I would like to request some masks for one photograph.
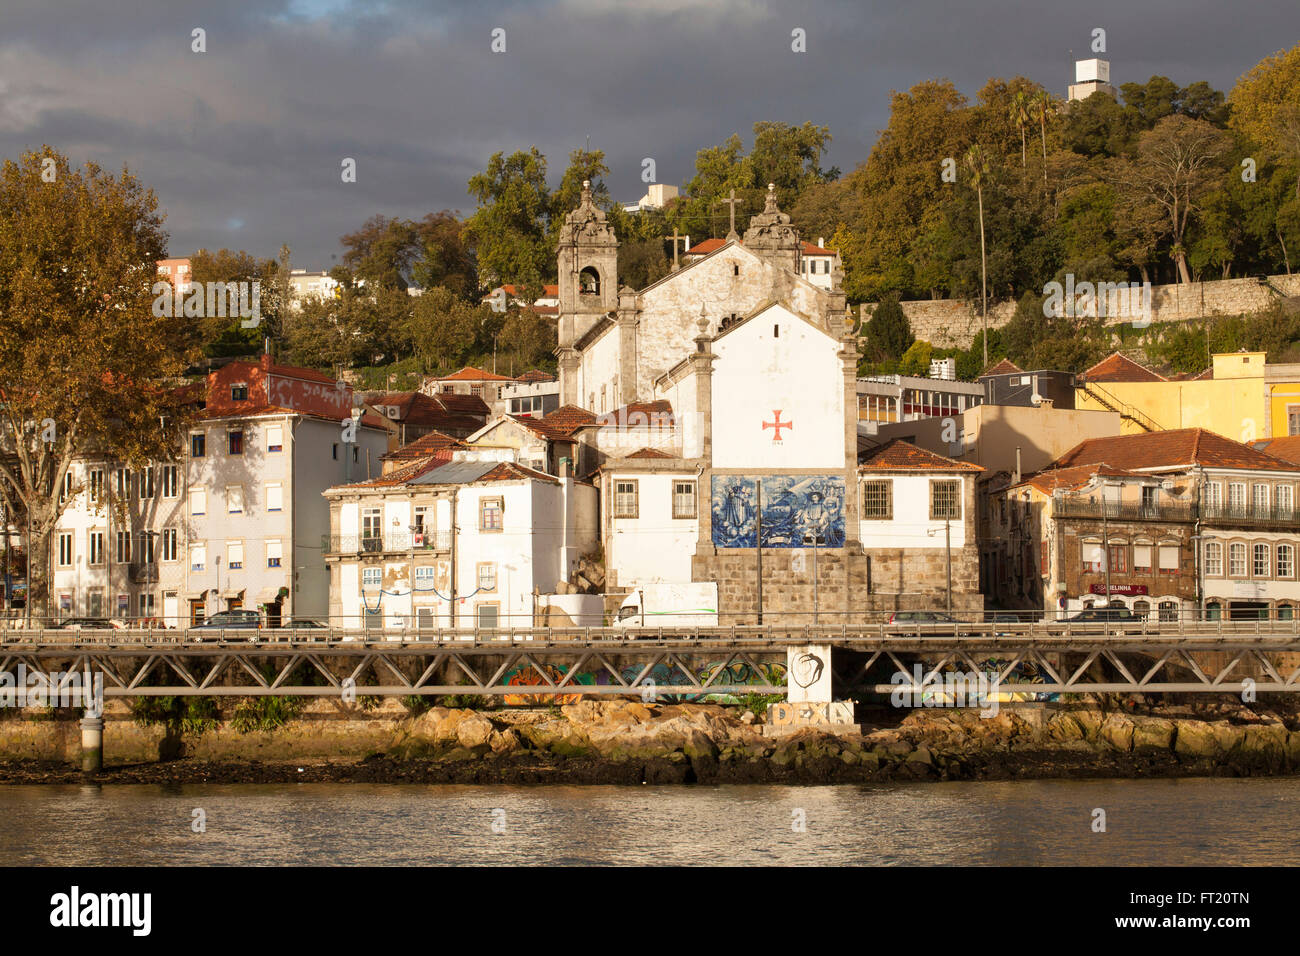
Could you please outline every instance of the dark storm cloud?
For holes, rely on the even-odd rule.
[[[129,167],[156,190],[167,212],[173,254],[227,245],[270,256],[287,241],[299,266],[322,267],[338,252],[337,237],[376,213],[416,217],[441,208],[472,209],[465,184],[494,151],[539,146],[557,183],[570,151],[586,141],[607,152],[612,194],[629,201],[641,195],[641,160],[654,157],[660,181],[681,183],[690,177],[696,150],[722,141],[764,119],[826,124],[835,138],[826,163],[848,171],[865,158],[888,115],[889,93],[933,77],[948,77],[972,99],[988,77],[1024,74],[1063,95],[1074,59],[1090,56],[1091,29],[1103,26],[1116,83],[1164,74],[1183,84],[1202,78],[1225,91],[1261,57],[1300,42],[1300,9],[1292,0],[1253,3],[1105,0],[1090,5],[1011,2],[891,3],[646,0],[566,0],[448,4],[306,0],[276,3],[124,1],[62,10],[43,0],[9,0],[0,16],[0,155],[11,157],[47,141],[79,161]],[[344,156],[358,160],[358,183],[343,185],[338,174]],[[206,29],[208,53],[191,53],[191,29]],[[494,27],[507,30],[507,53],[489,52]],[[791,53],[791,30],[807,31],[807,54]]]

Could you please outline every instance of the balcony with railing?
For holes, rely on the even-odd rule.
[[[159,572],[158,565],[152,562],[144,563],[133,563],[129,563],[128,570],[129,578],[132,583],[139,584],[156,583],[159,579]]]
[[[376,534],[323,535],[322,548],[327,555],[337,555],[403,553],[426,551],[449,551],[451,546],[451,533],[447,531],[401,531]]]
[[[1280,507],[1275,504],[1266,505],[1251,503],[1209,503],[1202,506],[1201,517],[1205,523],[1218,526],[1235,526],[1255,528],[1300,528],[1300,512],[1293,507]]]
[[[1083,518],[1100,520],[1104,517],[1112,521],[1157,522],[1185,523],[1195,521],[1197,516],[1197,506],[1190,502],[1106,502],[1070,497],[1064,497],[1053,500],[1053,516],[1059,518]]]

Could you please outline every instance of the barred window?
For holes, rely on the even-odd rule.
[[[872,480],[864,482],[862,496],[862,519],[892,519],[892,480]]]
[[[956,480],[931,480],[930,485],[931,493],[930,516],[931,520],[956,519],[961,519],[961,482]]]
[[[692,481],[675,481],[673,487],[673,518],[696,518],[696,483]]]
[[[637,518],[639,513],[638,492],[638,482],[634,480],[615,481],[614,509],[613,518]]]

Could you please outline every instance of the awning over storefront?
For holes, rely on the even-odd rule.
[[[239,599],[243,597],[245,589],[243,588],[236,589],[228,589],[221,594],[222,599]]]
[[[270,604],[274,604],[280,595],[281,588],[277,587],[269,587],[259,590],[255,604],[259,605]]]
[[[195,591],[187,592],[185,596],[187,600],[204,600],[209,592],[210,589],[202,589]]]

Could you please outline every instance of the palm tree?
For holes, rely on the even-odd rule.
[[[1050,93],[1045,89],[1041,89],[1031,98],[1031,106],[1035,117],[1039,122],[1042,141],[1043,171],[1045,186],[1047,183],[1046,148],[1045,131],[1049,118],[1054,117],[1057,111],[1057,103]]]
[[[1026,131],[1031,119],[1031,96],[1026,92],[1022,90],[1016,92],[1010,105],[1009,112],[1010,118],[1015,124],[1022,138],[1022,169],[1026,167]]]
[[[981,249],[983,342],[983,366],[988,368],[987,315],[987,265],[984,220],[982,198],[982,189],[990,170],[990,160],[985,150],[978,144],[973,144],[965,155],[965,163],[970,173],[972,186],[976,189],[979,208],[979,214]]]

